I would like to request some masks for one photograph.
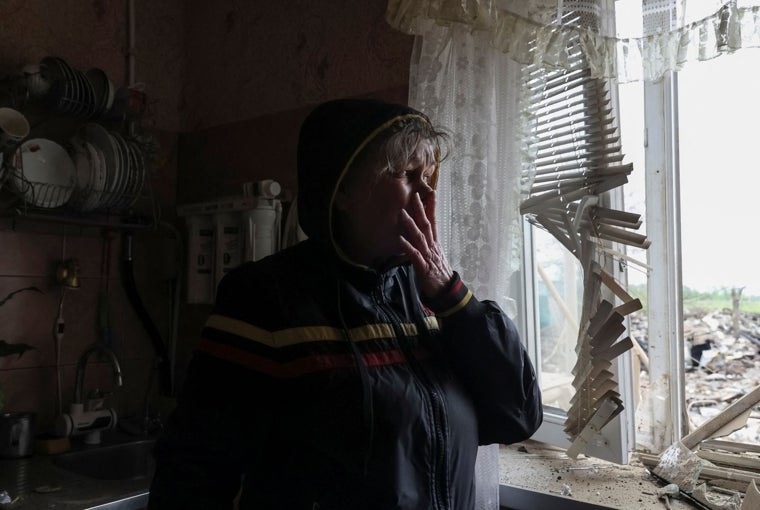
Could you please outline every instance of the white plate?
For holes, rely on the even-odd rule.
[[[133,144],[131,148],[134,158],[135,165],[134,172],[135,180],[133,192],[127,207],[133,206],[134,204],[141,195],[145,181],[147,171],[142,151],[139,146]]]
[[[106,166],[105,157],[102,151],[94,144],[86,142],[86,146],[90,152],[91,172],[91,189],[86,201],[83,205],[83,211],[91,211],[99,207],[106,184]]]
[[[109,190],[110,196],[106,207],[112,209],[117,209],[122,196],[125,179],[128,168],[128,161],[125,154],[118,134],[114,132],[108,132],[114,144],[115,149],[116,161],[113,186]]]
[[[68,205],[73,208],[81,210],[82,206],[90,192],[92,183],[90,155],[85,145],[87,142],[77,137],[71,139],[72,153],[72,159],[75,165],[75,179],[76,181],[75,188],[69,200]]]
[[[89,142],[96,146],[102,153],[104,157],[104,164],[103,169],[105,178],[105,182],[97,208],[107,208],[111,201],[111,194],[115,187],[119,170],[115,142],[106,129],[99,124],[91,122],[84,125],[82,129],[82,136]]]
[[[69,199],[74,189],[76,170],[73,160],[63,147],[52,140],[40,138],[26,140],[16,152],[14,158],[14,165],[17,169],[13,179],[15,188],[22,192],[26,201],[38,207],[53,208],[64,205]]]

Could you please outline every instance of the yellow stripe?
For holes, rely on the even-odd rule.
[[[446,317],[451,315],[462,309],[469,301],[473,297],[472,293],[469,289],[466,294],[461,301],[451,308],[442,313],[437,314],[441,317]]]
[[[342,329],[324,326],[315,326],[285,329],[272,332],[263,329],[243,321],[219,315],[211,315],[208,320],[206,326],[263,344],[270,347],[284,347],[306,342],[325,341],[336,341],[344,339]],[[382,338],[390,338],[395,336],[391,324],[381,323],[365,325],[350,329],[349,333],[353,341],[365,341]],[[417,325],[405,322],[401,327],[406,335],[415,336],[418,332]],[[430,330],[439,330],[437,317],[426,317],[425,326]]]
[[[440,328],[438,317],[434,316],[429,316],[424,319],[425,324],[428,329],[428,330],[435,331],[439,330]]]

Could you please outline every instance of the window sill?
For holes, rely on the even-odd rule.
[[[563,449],[534,441],[500,447],[500,502],[503,510],[533,510],[537,508],[561,508],[565,510],[600,510],[611,509],[660,510],[665,508],[663,500],[658,498],[657,491],[661,486],[634,455],[629,465],[621,465],[580,455],[577,459],[569,459]],[[684,501],[670,499],[672,509],[692,509],[691,505]]]

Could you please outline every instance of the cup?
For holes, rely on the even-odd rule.
[[[11,147],[16,147],[23,139],[27,137],[30,131],[30,124],[24,115],[18,111],[7,107],[2,107],[0,110],[0,152],[4,152]]]
[[[27,411],[22,413],[4,413],[0,414],[0,457],[5,458],[18,458],[30,456],[33,452],[34,442],[33,440],[34,436],[35,414]]]

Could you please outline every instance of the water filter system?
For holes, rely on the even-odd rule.
[[[187,291],[187,302],[195,304],[211,304],[214,300],[216,287],[225,274],[244,262],[258,260],[279,250],[281,246],[281,225],[282,207],[279,198],[281,187],[276,181],[267,180],[243,184],[243,196],[228,197],[207,202],[178,206],[178,215],[185,217],[188,230]]]

